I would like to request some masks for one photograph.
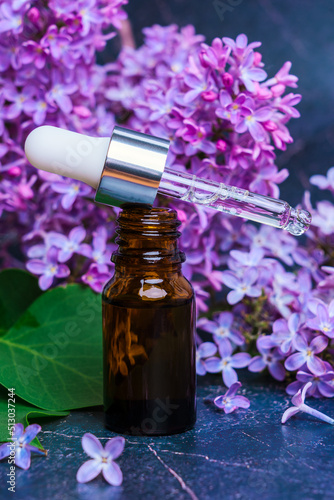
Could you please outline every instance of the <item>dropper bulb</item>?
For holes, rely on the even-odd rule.
[[[107,152],[110,138],[97,138],[91,137],[52,126],[42,126],[33,130],[26,139],[25,146],[25,153],[30,163],[37,168],[49,172],[54,173],[84,182],[94,188],[98,186]]]

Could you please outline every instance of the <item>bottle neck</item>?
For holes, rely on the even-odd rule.
[[[117,251],[113,253],[112,260],[115,264],[115,272],[122,275],[129,274],[135,274],[148,275],[155,272],[171,274],[177,273],[181,274],[181,265],[185,258],[184,253],[179,250],[178,239],[180,234],[177,229],[180,224],[177,218],[176,211],[164,208],[152,208],[140,206],[132,206],[124,208],[117,220],[118,224],[117,232],[118,236],[116,240],[118,247]]]

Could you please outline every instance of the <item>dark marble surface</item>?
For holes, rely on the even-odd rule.
[[[27,471],[16,469],[16,492],[14,496],[6,490],[8,463],[0,462],[0,497],[30,500],[51,499],[59,500],[126,499],[212,499],[317,500],[334,499],[334,476],[333,467],[334,445],[334,427],[300,413],[284,426],[279,422],[283,412],[290,404],[283,387],[256,378],[244,383],[243,390],[251,401],[251,408],[226,415],[204,403],[203,398],[221,393],[219,377],[209,376],[200,381],[198,392],[198,420],[194,429],[183,434],[159,438],[126,436],[125,451],[118,460],[124,475],[123,485],[117,488],[108,485],[101,476],[88,484],[77,484],[75,478],[77,469],[87,458],[81,447],[81,438],[84,432],[92,432],[105,443],[106,439],[114,435],[103,428],[103,415],[101,409],[74,412],[64,419],[45,422],[39,439],[49,451],[48,458],[34,456],[31,468]],[[333,400],[310,400],[313,406],[333,416]]]
[[[277,166],[289,168],[290,176],[281,186],[281,197],[293,204],[300,203],[305,189],[311,189],[313,200],[328,198],[328,192],[322,192],[309,184],[308,178],[315,173],[325,173],[334,163],[334,92],[333,88],[334,74],[334,60],[333,56],[334,42],[333,30],[334,16],[334,4],[332,0],[210,0],[206,2],[202,0],[130,0],[127,9],[138,45],[142,42],[141,31],[143,27],[155,24],[167,25],[173,23],[182,26],[193,23],[197,32],[205,35],[207,41],[211,42],[212,38],[227,36],[235,38],[239,33],[246,33],[250,41],[258,40],[262,42],[261,51],[268,75],[272,77],[287,59],[292,62],[292,72],[299,77],[299,89],[294,89],[304,97],[298,107],[302,118],[290,121],[289,128],[295,143],[288,146],[287,151],[278,153]],[[102,55],[105,60],[111,59],[118,43],[112,42],[111,48]],[[226,6],[226,12],[218,16],[216,5]]]

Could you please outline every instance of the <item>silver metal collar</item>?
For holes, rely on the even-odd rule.
[[[135,203],[152,205],[155,199],[162,175],[165,167],[170,141],[115,126],[113,131],[99,185],[96,192],[95,201],[99,203],[120,207],[128,203]]]

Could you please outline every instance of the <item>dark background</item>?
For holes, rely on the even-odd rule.
[[[240,33],[245,33],[250,41],[262,41],[260,49],[268,76],[272,77],[287,59],[293,63],[291,72],[299,77],[299,88],[293,90],[302,94],[303,98],[298,107],[302,118],[290,120],[289,129],[295,142],[284,152],[278,152],[277,166],[289,168],[290,176],[281,186],[281,197],[294,205],[301,201],[304,190],[310,188],[308,178],[315,173],[325,173],[334,163],[334,88],[334,0],[221,0],[227,7],[226,12],[219,16],[213,0],[130,0],[126,9],[132,24],[137,44],[142,44],[141,28],[155,24],[167,25],[173,23],[182,26],[193,23],[197,32],[205,35],[208,44],[213,38],[227,36],[234,38]],[[315,187],[311,187],[312,200],[331,197],[328,191],[320,191]]]

